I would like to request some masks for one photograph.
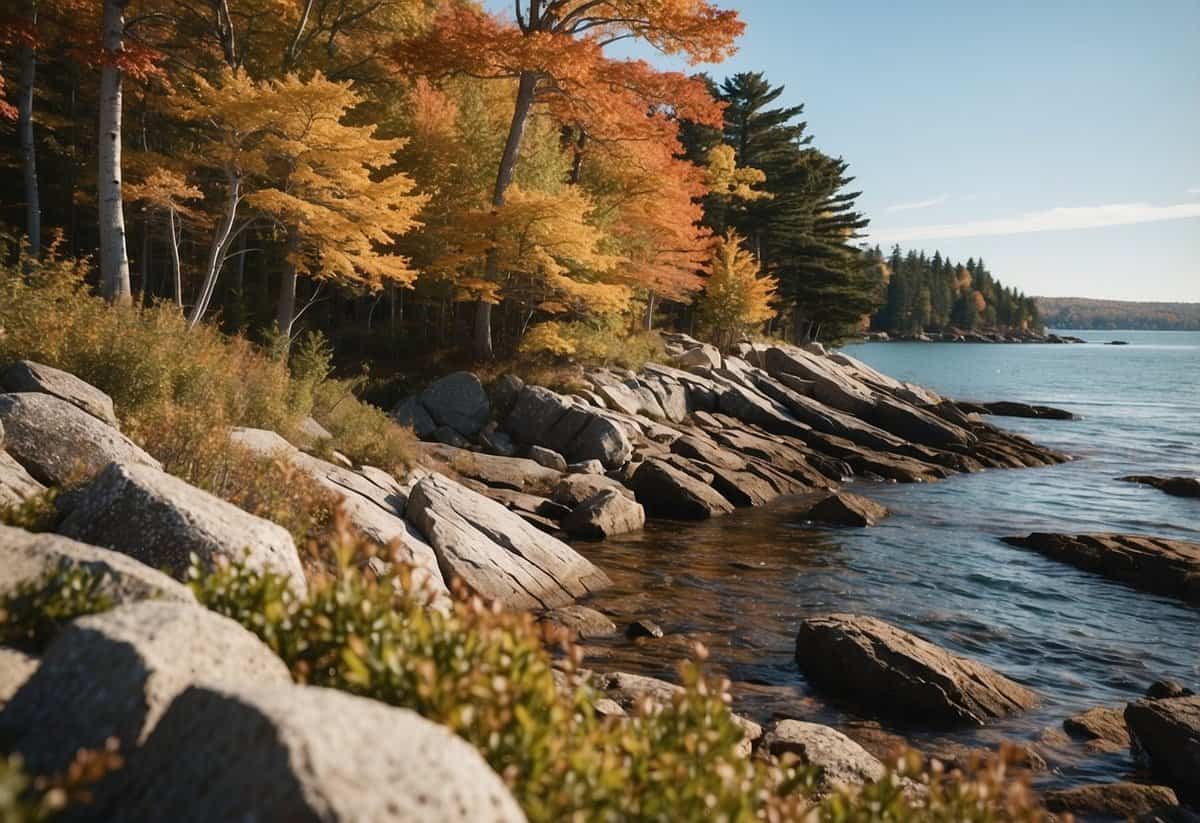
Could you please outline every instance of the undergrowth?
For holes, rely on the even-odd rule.
[[[52,248],[41,261],[22,259],[11,265],[0,265],[0,368],[24,358],[64,370],[112,395],[124,433],[162,462],[165,470],[254,513],[281,522],[300,542],[319,536],[328,515],[328,501],[319,502],[319,487],[282,463],[251,454],[230,441],[229,431],[237,426],[271,429],[297,442],[300,424],[311,414],[335,436],[323,449],[336,450],[356,463],[374,465],[388,472],[404,474],[412,459],[414,439],[410,431],[395,424],[384,412],[355,398],[355,383],[331,377],[332,352],[322,337],[311,334],[296,343],[288,360],[239,336],[228,337],[206,323],[192,329],[173,303],[115,308],[93,294],[86,283],[87,262],[59,258]],[[4,238],[0,236],[0,259],[8,258]]]

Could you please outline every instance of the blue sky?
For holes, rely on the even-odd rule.
[[[738,54],[721,66],[704,67],[717,77],[738,71],[763,70],[772,82],[787,86],[786,101],[806,104],[806,118],[818,148],[849,160],[874,241],[943,252],[954,258],[983,257],[996,276],[1033,294],[1200,301],[1200,0],[1122,0],[997,2],[789,0],[726,0],[722,5],[739,8],[749,27]]]

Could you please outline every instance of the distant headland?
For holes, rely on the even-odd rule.
[[[1179,330],[1200,331],[1200,303],[1123,301],[1069,297],[1035,297],[1040,320],[1049,328],[1062,329],[1125,329],[1148,330]]]

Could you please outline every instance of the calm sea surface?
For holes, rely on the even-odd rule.
[[[1032,739],[1070,714],[1097,705],[1118,705],[1141,694],[1154,679],[1169,678],[1200,688],[1200,609],[1141,592],[1001,543],[999,537],[1036,530],[1133,532],[1200,540],[1200,501],[1170,497],[1154,489],[1115,481],[1129,473],[1200,475],[1200,332],[1068,332],[1095,342],[1084,345],[1011,345],[872,343],[847,346],[846,352],[895,377],[915,381],[957,399],[1026,401],[1064,407],[1082,416],[1077,422],[989,419],[1077,458],[1054,468],[982,472],[927,485],[855,483],[854,490],[885,503],[895,514],[878,527],[864,530],[816,530],[796,523],[797,501],[788,500],[701,524],[656,523],[643,533],[583,548],[617,583],[596,604],[620,617],[649,617],[664,626],[669,638],[596,647],[591,667],[669,676],[692,640],[702,640],[710,650],[710,668],[734,680],[738,708],[761,720],[795,716],[853,728],[870,718],[837,706],[810,690],[792,659],[796,626],[808,615],[834,610],[874,614],[959,653],[969,655],[1034,688],[1046,698],[1039,709],[979,731],[936,740],[926,733],[883,725],[920,743],[982,744],[1002,739]],[[1067,762],[1044,779],[1060,783],[1114,776],[1131,768],[1121,755]],[[1100,345],[1112,339],[1127,340],[1128,346]]]

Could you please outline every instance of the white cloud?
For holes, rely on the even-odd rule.
[[[933,198],[914,202],[897,204],[886,207],[885,211],[890,213],[928,208],[946,202],[949,198],[949,194],[943,194]]]
[[[870,231],[870,242],[885,245],[921,240],[1010,235],[1039,232],[1083,229],[1135,224],[1200,217],[1200,202],[1161,206],[1142,203],[1132,203],[1082,207],[1063,207],[1025,213],[1017,217],[900,228],[881,228]]]
[[[1186,190],[1186,193],[1191,194],[1200,194],[1200,187],[1193,187]]]

